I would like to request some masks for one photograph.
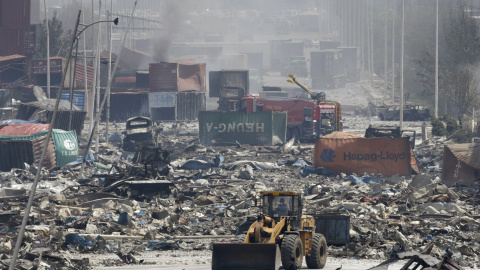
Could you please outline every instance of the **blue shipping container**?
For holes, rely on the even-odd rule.
[[[78,107],[82,109],[84,109],[84,93],[73,93],[73,104]],[[70,93],[68,92],[66,93],[62,91],[61,99],[69,101],[70,99]]]

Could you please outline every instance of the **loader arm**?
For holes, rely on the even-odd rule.
[[[287,226],[286,218],[282,218],[277,222],[273,219],[267,216],[262,215],[251,225],[247,233],[244,243],[275,243],[277,238],[282,232],[282,230]]]

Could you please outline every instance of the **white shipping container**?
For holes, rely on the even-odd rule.
[[[175,107],[176,105],[176,97],[177,93],[175,92],[153,92],[148,94],[149,102],[149,108],[156,108]]]

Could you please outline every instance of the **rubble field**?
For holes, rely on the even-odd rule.
[[[17,269],[100,269],[104,267],[124,265],[209,265],[211,261],[211,242],[230,242],[241,223],[250,215],[256,215],[259,211],[256,202],[260,190],[285,190],[298,192],[304,196],[304,213],[316,215],[342,214],[350,218],[349,243],[337,246],[329,245],[329,263],[339,264],[370,260],[362,266],[370,267],[390,258],[393,254],[412,251],[425,252],[438,259],[448,256],[464,268],[473,268],[480,263],[480,212],[478,186],[460,186],[448,187],[440,181],[444,141],[433,137],[427,142],[417,141],[415,152],[420,173],[410,177],[371,175],[326,174],[312,168],[313,145],[290,141],[283,145],[266,147],[235,144],[206,146],[198,144],[198,124],[194,122],[158,123],[159,139],[162,149],[169,152],[171,161],[160,173],[145,170],[144,165],[132,162],[132,155],[123,151],[116,142],[100,142],[98,151],[89,157],[85,177],[77,179],[80,163],[74,163],[55,171],[43,170],[17,264]],[[33,164],[25,169],[13,169],[9,172],[0,172],[0,269],[8,267],[30,188],[37,169]],[[344,118],[345,132],[360,133],[376,119],[346,114]],[[418,129],[424,123],[408,122],[407,126]],[[121,132],[125,127],[118,123],[115,131]],[[80,149],[84,149],[86,142],[81,138]]]

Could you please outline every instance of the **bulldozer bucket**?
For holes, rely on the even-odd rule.
[[[241,243],[242,244],[232,243],[213,243],[212,270],[276,270],[280,268],[281,264],[281,257],[279,247],[275,244],[261,244],[251,243],[247,244]]]

